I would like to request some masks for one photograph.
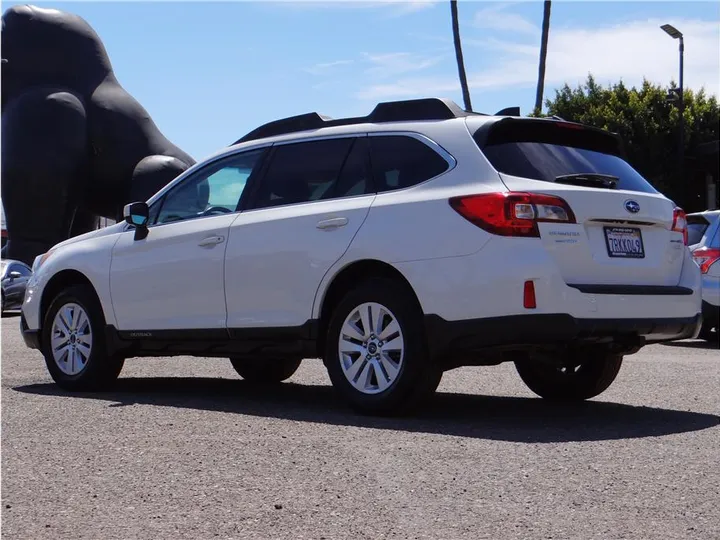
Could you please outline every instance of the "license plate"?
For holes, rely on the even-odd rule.
[[[637,228],[619,227],[604,227],[606,244],[609,257],[630,258],[644,258],[645,256],[641,230]]]

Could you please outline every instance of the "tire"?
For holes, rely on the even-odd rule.
[[[239,375],[244,379],[248,381],[263,384],[268,384],[279,383],[291,377],[297,370],[301,363],[302,359],[270,359],[262,358],[256,359],[234,358],[230,358],[231,365]]]
[[[333,386],[343,399],[356,411],[362,414],[381,415],[397,415],[411,412],[428,403],[442,378],[442,370],[436,365],[432,364],[427,351],[422,311],[410,292],[401,284],[393,280],[379,278],[366,281],[347,293],[334,310],[329,322],[324,361]],[[355,327],[355,338],[351,341],[342,337],[350,330],[346,324],[354,324],[361,307],[365,311],[369,306],[377,328],[378,314],[383,310],[386,314],[383,321],[385,330],[374,336],[359,320]],[[393,319],[397,331],[390,331]],[[341,348],[350,352],[341,355]],[[392,343],[392,348],[383,349]]]
[[[556,364],[545,363],[538,361],[524,361],[515,363],[517,372],[529,389],[539,396],[551,401],[580,401],[589,399],[598,395],[607,390],[616,378],[623,361],[623,356],[610,354],[603,352],[591,352],[574,368],[562,368]]]
[[[60,292],[51,304],[44,318],[41,346],[49,373],[58,386],[68,391],[86,391],[107,389],[116,381],[124,365],[124,358],[117,356],[107,356],[104,313],[92,287],[85,285],[74,285]],[[65,353],[53,354],[53,336],[57,347],[59,340],[63,340],[68,348]],[[75,324],[65,324],[63,320],[77,317]],[[72,342],[77,345],[72,349]],[[66,333],[69,327],[70,334]]]
[[[703,302],[703,322],[699,333],[697,337],[700,339],[717,344],[720,337],[720,306],[713,306]],[[713,333],[713,328],[716,331]]]

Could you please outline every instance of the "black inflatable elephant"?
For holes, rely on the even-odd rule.
[[[2,15],[2,199],[9,239],[1,255],[29,263],[56,243],[96,228],[100,217],[121,220],[122,206],[130,201],[145,200],[194,163],[192,158],[164,137],[145,110],[117,81],[103,43],[88,23],[77,15],[33,6],[13,6]]]

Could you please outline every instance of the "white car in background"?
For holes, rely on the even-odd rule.
[[[720,325],[720,210],[711,210],[688,215],[688,229],[690,249],[694,259],[700,268],[702,275],[702,301],[703,325],[699,334],[700,338],[717,343],[719,339],[718,332]]]
[[[60,386],[72,391],[106,386],[117,378],[127,357],[180,355],[227,357],[242,378],[259,383],[279,382],[291,376],[304,358],[322,358],[335,388],[348,404],[365,413],[393,414],[427,402],[445,371],[465,365],[488,366],[511,361],[530,390],[547,399],[571,401],[595,397],[610,387],[626,357],[648,344],[697,336],[701,322],[700,271],[687,250],[686,214],[655,189],[624,160],[621,141],[608,132],[567,121],[467,113],[448,100],[426,99],[379,104],[368,117],[332,120],[314,113],[267,123],[208,160],[192,167],[147,201],[126,205],[124,222],[65,241],[36,259],[20,321],[26,344],[42,351],[50,374]]]

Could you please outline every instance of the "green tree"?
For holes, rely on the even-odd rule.
[[[677,165],[679,122],[679,113],[676,104],[668,100],[669,90],[677,85],[672,81],[667,87],[644,80],[639,88],[628,88],[622,81],[605,87],[598,84],[590,74],[585,83],[573,89],[566,85],[555,91],[554,99],[546,99],[547,115],[582,123],[615,132],[623,139],[629,162],[658,189],[681,205],[691,206],[698,197],[699,183],[692,184],[692,167],[685,167],[682,179]],[[685,88],[684,94],[685,146],[685,156],[692,156],[696,147],[701,144],[717,140],[720,136],[720,110],[717,99],[713,96],[708,96],[702,88],[696,92]],[[535,111],[532,116],[540,116]]]

